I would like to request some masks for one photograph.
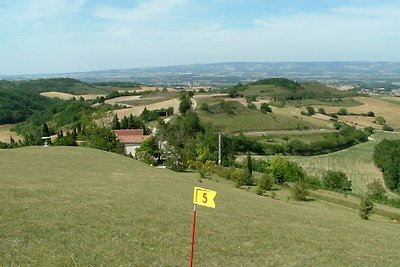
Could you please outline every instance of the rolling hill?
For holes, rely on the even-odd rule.
[[[217,190],[216,209],[199,207],[196,236],[195,265],[204,266],[396,266],[400,261],[399,224],[377,215],[372,216],[370,221],[360,220],[357,210],[343,207],[323,201],[296,202],[288,199],[285,192],[278,191],[276,199],[260,196],[234,187],[224,180],[203,180],[201,184],[196,173],[176,173],[162,169],[156,169],[130,158],[102,151],[76,147],[27,147],[13,150],[0,150],[0,265],[61,266],[69,265],[82,266],[128,266],[180,266],[188,264],[191,229],[192,195],[194,185]]]

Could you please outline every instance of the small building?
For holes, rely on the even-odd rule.
[[[152,135],[144,135],[144,133],[143,129],[125,129],[123,130],[114,130],[116,137],[120,142],[124,144],[125,148],[125,153],[129,155],[135,156],[135,152],[138,147],[140,147],[143,142],[147,139],[152,137]]]

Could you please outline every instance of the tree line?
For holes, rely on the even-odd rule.
[[[385,184],[392,190],[395,191],[400,192],[400,140],[387,140],[385,139],[375,146],[374,153],[373,155],[375,164],[380,168],[383,174],[385,180]]]

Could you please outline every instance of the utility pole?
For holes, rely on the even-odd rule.
[[[218,157],[218,165],[221,165],[221,151],[222,143],[221,145],[222,141],[221,143],[222,139],[222,134],[223,133],[219,132],[218,145],[219,152]]]

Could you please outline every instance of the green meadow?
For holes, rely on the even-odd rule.
[[[355,193],[361,194],[365,193],[367,184],[368,184],[375,180],[379,180],[383,181],[382,172],[374,165],[373,156],[374,146],[380,141],[384,139],[400,139],[400,134],[396,132],[390,132],[376,131],[370,138],[371,140],[365,143],[359,144],[344,150],[324,155],[308,157],[302,156],[294,156],[289,158],[298,163],[311,175],[321,176],[327,170],[343,171],[352,182],[353,189]]]
[[[305,202],[298,202],[288,199],[286,190],[277,191],[276,199],[266,196],[259,196],[244,189],[235,188],[231,183],[220,178],[204,179],[200,182],[198,173],[175,173],[168,170],[154,168],[130,158],[102,151],[76,147],[27,147],[0,151],[0,265],[7,266],[188,266],[191,231],[193,186],[200,186],[217,191],[216,208],[198,207],[194,264],[198,266],[397,266],[400,261],[399,224],[379,215],[374,215],[367,221],[360,219],[357,209],[342,206],[318,199]]]

